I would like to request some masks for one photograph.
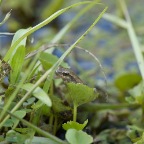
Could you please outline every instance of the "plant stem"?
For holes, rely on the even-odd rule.
[[[53,124],[54,117],[53,114],[51,114],[49,120],[49,125],[52,126]]]
[[[120,3],[124,14],[127,22],[128,27],[127,25],[127,28],[128,32],[133,48],[137,61],[141,75],[142,75],[142,79],[144,80],[144,58],[142,52],[141,48],[140,50],[140,45],[138,41],[137,37],[132,24],[131,19],[128,12],[125,1],[123,0],[119,0]]]
[[[141,122],[144,122],[144,107],[142,103],[141,107],[142,109],[142,113]]]
[[[56,135],[57,127],[58,123],[58,119],[56,115],[53,117],[55,118],[54,122],[53,135]]]
[[[126,103],[118,104],[93,104],[90,103],[80,106],[80,109],[84,111],[86,110],[87,111],[96,112],[98,110],[113,109],[113,110],[125,108],[138,108],[141,106],[137,104],[130,104]]]
[[[76,122],[77,118],[77,106],[74,102],[73,114],[73,121]]]

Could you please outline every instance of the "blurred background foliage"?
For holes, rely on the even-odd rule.
[[[104,68],[107,78],[108,84],[113,84],[114,80],[120,75],[126,73],[139,73],[137,63],[133,52],[131,43],[128,35],[126,30],[102,18],[86,38],[85,40],[80,43],[80,46],[84,48],[89,50],[96,55],[102,64]],[[3,0],[1,6],[1,17],[4,17],[7,12],[12,8],[11,16],[5,25],[3,25],[0,29],[1,32],[16,32],[18,29],[30,27],[35,25],[42,21],[58,10],[73,3],[78,2],[78,0],[72,0],[74,1],[66,0],[42,0],[44,1],[36,0],[17,0],[11,1],[7,0]],[[93,77],[95,78],[85,81],[91,85],[99,84],[97,85],[104,85],[104,78],[100,69],[99,66],[94,63],[92,59],[88,54],[76,49],[70,56],[69,62],[71,66],[77,69],[84,72],[82,74],[83,79],[86,76]],[[40,43],[50,42],[50,41],[58,31],[68,23],[81,9],[80,6],[65,13],[56,19],[47,26],[39,30],[30,37],[28,42],[30,45],[36,45]],[[59,43],[65,43],[70,44],[74,42],[90,25],[104,7],[97,5],[86,14],[80,18],[70,30],[63,38]],[[143,0],[139,0],[139,2],[132,0],[127,0],[126,2],[131,19],[139,41],[143,45],[144,41],[143,36],[144,32],[143,21],[144,23],[143,14]],[[120,5],[119,1],[110,1],[104,0],[101,2],[109,7],[107,13],[123,18],[123,16]],[[0,39],[1,45],[0,49],[4,48],[2,54],[6,52],[12,38],[12,36],[1,36]],[[56,55],[61,55],[62,51],[56,51]],[[89,71],[82,71],[88,69]]]

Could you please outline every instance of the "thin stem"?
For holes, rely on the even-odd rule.
[[[57,127],[58,123],[58,119],[56,115],[54,118],[55,118],[54,123],[53,134],[56,135]]]
[[[52,126],[53,124],[54,117],[53,114],[51,114],[49,120],[49,125]]]
[[[142,103],[141,107],[142,109],[142,113],[141,122],[144,122],[144,107]]]
[[[78,105],[74,104],[73,113],[73,121],[76,122],[77,118],[77,106]]]
[[[1,33],[0,34],[1,35],[14,35],[15,33],[3,32]]]
[[[127,29],[128,26],[126,21],[121,18],[118,17],[111,14],[105,13],[103,16],[103,18],[121,27]]]
[[[142,75],[142,79],[144,80],[144,58],[142,52],[141,48],[140,50],[140,45],[138,41],[137,37],[132,24],[131,19],[128,12],[125,1],[123,0],[119,0],[120,3],[124,14],[127,22],[128,27],[127,28],[128,32],[133,48],[137,61],[141,75]]]
[[[85,111],[96,112],[98,110],[113,109],[113,110],[125,108],[138,108],[141,106],[137,104],[136,104],[120,103],[122,104],[104,104],[106,103],[102,104],[103,103],[99,104],[93,104],[90,103],[80,106],[80,110]]]

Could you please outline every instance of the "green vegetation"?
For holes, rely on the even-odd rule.
[[[79,2],[60,9],[63,1],[59,0],[57,4],[56,1],[51,2],[49,6],[51,8],[48,14],[44,9],[42,14],[42,18],[49,17],[33,27],[18,30],[15,33],[10,46],[0,62],[0,95],[0,143],[27,144],[49,144],[83,144],[98,143],[103,144],[112,143],[143,144],[144,128],[143,124],[144,120],[144,85],[143,81],[144,77],[144,61],[143,56],[138,39],[136,35],[124,0],[120,0],[120,5],[119,9],[125,19],[106,13],[108,8],[105,4],[101,3],[97,0]],[[85,54],[91,57],[95,61],[97,62],[102,76],[106,81],[104,69],[106,68],[101,64],[98,58],[88,50],[84,50],[79,46],[80,42],[85,42],[86,36],[88,36],[102,17],[107,20],[112,22],[116,25],[120,26],[127,31],[137,60],[141,76],[136,73],[128,73],[117,77],[113,83],[114,91],[107,83],[105,88],[102,89],[96,86],[87,85],[84,83],[73,83],[73,76],[71,82],[65,82],[62,77],[57,77],[55,73],[59,66],[62,66],[68,69],[71,68],[65,59],[70,58],[69,54],[75,50],[83,50]],[[29,37],[36,32],[53,21],[58,17],[70,10],[74,10],[80,7],[80,10],[71,21],[58,32],[54,34],[52,39],[48,42],[46,37],[44,40],[36,41],[36,44],[32,44],[28,43]],[[81,19],[81,17],[98,7],[101,8],[98,15],[78,38],[71,45],[59,43],[65,36]],[[68,47],[60,57],[53,55],[53,49]],[[94,82],[86,78],[93,70],[87,73],[82,71],[80,67],[76,67],[79,72],[80,70],[80,77],[88,80],[88,82]],[[7,20],[11,19],[9,12],[0,24],[0,26],[10,22]],[[5,83],[5,78],[8,78],[8,84]],[[27,1],[25,5],[29,5],[31,3]],[[16,0],[14,4],[20,5]]]

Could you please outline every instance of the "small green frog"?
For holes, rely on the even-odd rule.
[[[62,78],[65,83],[71,82],[75,83],[79,83],[84,84],[84,83],[71,69],[62,67],[63,66],[59,66],[55,73],[56,73],[57,76],[61,78]],[[99,86],[95,86],[94,90],[96,93],[97,91],[103,100],[103,98],[104,96],[107,100],[108,96],[107,92],[100,87]]]
[[[84,84],[82,80],[71,70],[67,68],[65,68],[61,66],[59,66],[55,73],[56,73],[57,76],[63,79],[64,82],[71,82],[76,83],[80,83]]]

